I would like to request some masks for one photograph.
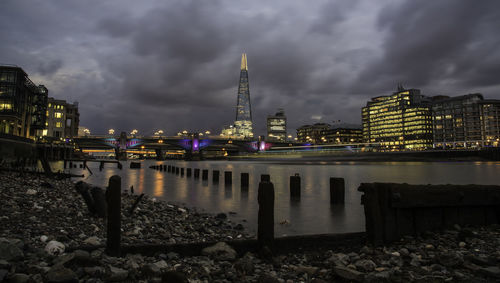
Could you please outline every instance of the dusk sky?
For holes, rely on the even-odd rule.
[[[179,130],[220,132],[223,126],[234,123],[241,54],[247,52],[254,127],[258,135],[265,135],[265,118],[283,107],[288,118],[288,132],[293,134],[299,125],[340,120],[345,123],[360,124],[361,107],[372,97],[391,94],[399,82],[408,88],[420,88],[425,95],[460,95],[480,92],[487,98],[500,99],[500,0],[467,1],[451,0],[421,1],[372,0],[326,1],[172,1],[37,0],[0,0],[0,64],[13,64],[22,67],[36,84],[44,84],[53,98],[79,102],[80,125],[87,127],[95,134],[101,134],[113,127],[117,132],[138,129],[140,134],[149,135],[160,128],[168,135],[175,135]]]

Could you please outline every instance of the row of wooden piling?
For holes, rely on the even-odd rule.
[[[208,181],[209,177],[209,169],[189,168],[184,168],[171,165],[162,165],[156,165],[150,166],[151,169],[168,172],[177,175],[184,176],[184,172],[186,171],[186,177],[191,177],[193,171],[194,174],[194,179],[199,179],[201,174],[201,179],[204,181]],[[333,204],[343,204],[345,201],[345,183],[343,178],[332,178],[330,180],[330,202]],[[297,173],[290,177],[290,196],[295,199],[300,199],[301,195],[301,176]],[[240,185],[243,189],[249,187],[249,173],[241,173],[240,180]],[[232,171],[224,171],[224,182],[226,186],[232,185]],[[220,170],[212,170],[212,182],[215,184],[219,184]],[[270,183],[270,175],[264,174],[261,177],[261,182],[265,181]]]

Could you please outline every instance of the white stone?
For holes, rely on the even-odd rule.
[[[49,254],[54,255],[58,255],[63,253],[65,249],[65,245],[60,242],[53,240],[54,241],[50,241],[45,247],[45,251]]]
[[[43,234],[40,238],[41,241],[45,243],[48,239],[48,237],[44,235]]]

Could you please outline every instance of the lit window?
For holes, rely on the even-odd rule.
[[[62,113],[60,112],[55,112],[54,115],[55,118],[62,118]]]
[[[58,128],[62,127],[62,123],[60,122],[56,122],[56,127]]]
[[[10,103],[0,103],[0,110],[11,110],[12,108],[12,104]]]

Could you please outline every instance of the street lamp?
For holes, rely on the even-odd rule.
[[[108,132],[109,135],[114,135],[115,131],[114,129],[109,129]]]

